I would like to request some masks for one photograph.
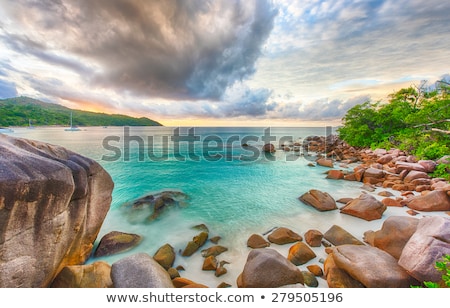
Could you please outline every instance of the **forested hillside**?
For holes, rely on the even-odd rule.
[[[70,123],[70,114],[73,113],[73,125],[82,126],[162,126],[158,122],[145,117],[137,118],[119,114],[112,114],[98,113],[79,110],[75,110],[56,104],[47,103],[27,97],[18,97],[0,100],[0,126],[6,127],[9,126],[27,126],[31,123],[33,126],[54,125],[68,126]]]

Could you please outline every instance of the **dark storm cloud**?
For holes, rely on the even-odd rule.
[[[0,39],[3,40],[8,47],[13,50],[24,55],[31,55],[45,62],[55,65],[65,67],[76,72],[80,74],[84,74],[88,75],[93,73],[93,71],[75,59],[71,59],[67,57],[58,55],[56,54],[42,43],[34,41],[31,39],[25,36],[16,35],[12,34],[6,35],[0,35]]]
[[[111,0],[47,1],[19,0],[5,6],[15,18],[20,21],[30,35],[5,33],[1,38],[15,51],[32,55],[46,62],[68,68],[83,76],[94,86],[114,89],[118,92],[127,92],[135,95],[176,99],[221,99],[227,88],[253,74],[260,51],[272,28],[276,11],[269,1],[208,1],[202,0],[188,1],[166,0],[147,1],[129,0]]]
[[[215,116],[230,117],[245,116],[256,117],[266,115],[269,106],[266,103],[272,93],[270,90],[262,88],[258,89],[250,89],[247,87],[241,85],[230,88],[225,94],[224,99],[225,102],[220,105],[219,112],[215,112]]]

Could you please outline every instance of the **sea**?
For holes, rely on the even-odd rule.
[[[93,254],[87,262],[103,261],[111,264],[129,255],[144,251],[152,257],[161,246],[169,243],[177,253],[174,267],[179,267],[181,276],[209,287],[217,287],[221,282],[236,288],[236,279],[242,271],[251,248],[247,247],[247,239],[253,234],[267,235],[270,230],[279,227],[286,227],[303,236],[307,230],[314,229],[324,233],[334,225],[339,225],[361,240],[365,231],[381,229],[383,219],[369,222],[342,213],[338,210],[321,212],[299,201],[298,197],[312,189],[328,192],[335,200],[342,198],[355,198],[365,192],[360,182],[326,179],[327,167],[313,166],[317,156],[306,147],[294,148],[293,144],[302,144],[310,136],[326,136],[336,133],[336,127],[82,127],[80,131],[66,131],[61,127],[37,127],[33,129],[16,127],[9,135],[16,137],[42,141],[61,146],[98,161],[112,177],[114,184],[111,208],[101,228],[95,246],[105,234],[114,231],[137,234],[142,237],[140,244],[133,249],[110,256],[95,258]],[[211,237],[220,237],[218,244],[229,249],[216,258],[220,261],[225,261],[226,274],[217,278],[213,271],[202,271],[203,258],[200,251],[216,244],[208,242],[189,258],[180,254],[198,232],[197,225],[207,226]],[[151,195],[155,196],[163,192],[170,192],[183,197],[150,220],[148,213],[130,213],[136,200]],[[318,257],[298,268],[305,271],[307,265],[314,264],[321,266],[326,254],[323,246],[313,249]],[[287,257],[290,245],[271,244],[270,249],[275,249]],[[406,215],[406,208],[389,208],[384,215]],[[276,151],[272,153],[263,152],[263,146],[267,143],[272,143]],[[335,169],[351,170],[355,165],[340,165],[336,162]],[[319,287],[327,287],[326,281],[319,277]],[[291,151],[284,151],[284,147],[290,147]]]

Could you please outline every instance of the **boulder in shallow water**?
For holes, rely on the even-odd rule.
[[[121,209],[129,222],[135,224],[140,223],[147,224],[161,217],[163,213],[172,208],[183,207],[187,205],[188,196],[180,191],[165,191],[149,194],[131,202],[123,205]]]
[[[210,247],[201,251],[202,256],[206,258],[206,257],[213,256],[217,256],[229,250],[225,247],[220,245],[216,245],[211,247]]]
[[[83,264],[91,254],[96,239],[110,206],[112,192],[114,185],[110,176],[98,163],[93,160],[56,145],[8,136],[0,133],[0,287],[5,288],[28,287],[47,287],[61,270],[66,266]]]
[[[176,256],[174,248],[169,244],[165,244],[157,250],[157,251],[153,257],[161,266],[167,270],[172,267],[173,264]]]
[[[183,256],[190,256],[195,253],[198,249],[204,245],[209,236],[208,232],[202,231],[204,232],[199,233],[198,235],[194,236],[192,241],[189,241],[182,253]]]
[[[337,209],[336,201],[327,193],[314,189],[313,189],[299,197],[299,200],[306,204],[311,206],[320,211],[328,211]]]
[[[99,243],[94,255],[96,257],[108,256],[111,255],[130,250],[139,244],[142,239],[140,235],[116,231],[112,231],[103,236]]]
[[[282,227],[276,229],[268,236],[268,240],[272,243],[280,245],[289,244],[287,243],[292,243],[303,240],[302,236],[300,235],[288,228]]]

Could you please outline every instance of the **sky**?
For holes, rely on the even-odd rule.
[[[0,0],[0,98],[27,96],[77,109],[148,117],[168,126],[309,126],[338,125],[348,109],[367,100],[384,101],[395,91],[426,81],[431,84],[450,75],[450,2],[439,0],[246,0],[151,0]]]

